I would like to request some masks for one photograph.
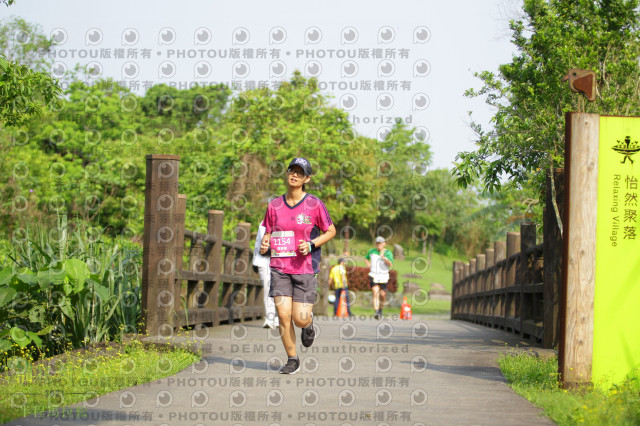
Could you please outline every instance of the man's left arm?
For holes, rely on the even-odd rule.
[[[336,230],[334,225],[332,223],[326,231],[319,236],[312,240],[311,241],[316,247],[320,247],[321,246],[333,238],[336,234]]]
[[[334,225],[324,204],[320,200],[319,212],[316,225],[320,230],[325,229],[325,230],[322,234],[310,241],[314,246],[319,247],[335,237],[336,233],[336,229]]]

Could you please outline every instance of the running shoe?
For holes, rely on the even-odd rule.
[[[304,347],[309,347],[313,344],[315,337],[315,330],[312,321],[312,323],[307,326],[307,327],[302,329],[301,338],[302,343]]]
[[[281,374],[295,374],[300,368],[300,364],[299,359],[291,358],[289,358],[287,362],[280,371]]]

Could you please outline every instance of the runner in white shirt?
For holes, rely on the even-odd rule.
[[[370,249],[365,257],[365,261],[368,267],[370,267],[369,280],[373,296],[373,307],[375,311],[374,318],[378,319],[382,318],[382,312],[385,301],[386,292],[389,279],[389,271],[393,266],[393,255],[391,251],[385,248],[386,242],[384,238],[380,236],[375,239],[376,249]]]

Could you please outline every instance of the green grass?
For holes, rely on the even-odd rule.
[[[407,281],[417,283],[424,292],[424,296],[430,288],[432,283],[442,284],[450,293],[452,286],[452,269],[453,261],[459,259],[433,252],[431,259],[431,264],[427,264],[427,256],[414,249],[405,247],[405,260],[395,260],[394,268],[398,273],[398,290],[396,297],[402,297],[403,284]],[[417,296],[413,300],[408,300],[412,305],[412,311],[414,315],[431,315],[444,316],[450,313],[450,302],[443,300],[425,300],[424,297]],[[357,240],[350,242],[349,252],[351,256],[363,258],[373,245],[367,242]],[[374,311],[370,303],[364,304],[357,302],[352,308],[352,313],[356,315],[373,315]],[[400,307],[385,307],[385,314],[400,315]],[[419,274],[423,278],[403,278],[403,274]],[[357,266],[365,267],[366,263],[362,260],[357,262]],[[332,315],[333,309],[331,305],[328,310]]]
[[[113,391],[149,382],[172,375],[198,361],[200,357],[189,350],[178,348],[145,344],[137,340],[133,340],[126,344],[101,344],[94,347],[71,352],[33,364],[29,362],[30,356],[25,352],[23,357],[15,357],[9,360],[9,372],[0,376],[0,424],[17,418],[48,411],[79,402],[88,400]]]
[[[640,425],[640,382],[637,378],[628,380],[605,391],[591,388],[580,390],[565,390],[560,388],[558,382],[558,373],[557,358],[553,357],[545,359],[532,356],[527,353],[513,351],[500,357],[499,364],[510,385],[516,392],[544,410],[547,416],[560,425],[573,425],[577,424],[596,425]]]

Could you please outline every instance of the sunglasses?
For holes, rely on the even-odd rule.
[[[298,171],[291,169],[293,168],[288,168],[287,171],[288,173],[293,175],[294,174],[299,177],[304,177],[306,176],[304,171]]]

